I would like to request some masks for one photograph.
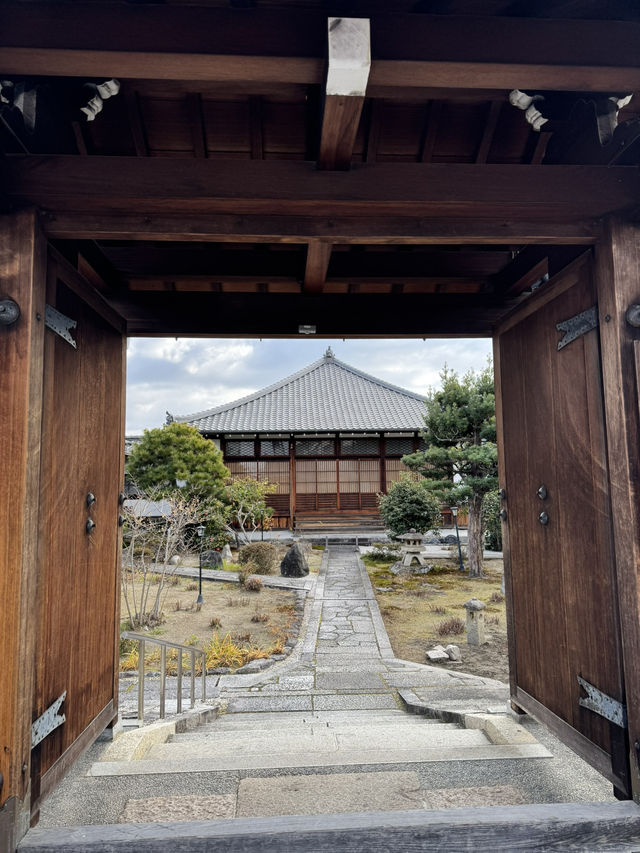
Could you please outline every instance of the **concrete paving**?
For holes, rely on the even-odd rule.
[[[366,571],[354,546],[330,546],[308,599],[298,643],[289,657],[261,673],[208,677],[207,694],[225,711],[214,722],[151,747],[140,761],[110,760],[109,745],[98,742],[76,766],[73,773],[42,808],[41,827],[154,819],[163,812],[168,820],[196,820],[199,813],[211,820],[228,813],[232,796],[235,817],[283,814],[312,814],[328,810],[354,811],[379,808],[380,792],[389,791],[384,808],[440,808],[495,804],[613,800],[610,784],[528,717],[521,726],[507,715],[508,687],[498,681],[395,659]],[[467,728],[406,713],[402,697],[411,704],[446,709],[459,721],[474,713],[474,726]],[[485,715],[493,725],[484,725],[478,714]]]

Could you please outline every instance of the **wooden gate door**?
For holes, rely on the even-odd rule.
[[[623,705],[625,698],[619,626],[598,332],[588,311],[597,304],[589,254],[573,264],[496,330],[495,346],[497,402],[505,538],[505,568],[509,618],[511,689],[514,702],[544,723],[566,743],[612,781],[619,794],[630,797],[627,736]],[[562,323],[569,332],[556,329]]]
[[[40,542],[38,551],[40,616],[37,629],[34,720],[41,716],[61,695],[66,694],[61,709],[67,720],[48,734],[32,752],[32,813],[74,760],[117,715],[117,641],[119,633],[119,496],[122,480],[123,448],[124,353],[121,320],[62,258],[51,249],[48,260],[47,304],[64,316],[51,318],[59,331],[45,330],[40,513]],[[65,331],[66,317],[77,324]]]

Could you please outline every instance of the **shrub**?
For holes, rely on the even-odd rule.
[[[198,589],[198,584],[194,582],[191,582],[186,585],[186,590],[189,591],[194,591]]]
[[[500,509],[500,501],[497,491],[493,491],[486,493],[483,499],[482,510],[484,522],[486,546],[489,550],[502,551],[502,534],[501,523],[499,515]]]
[[[256,623],[265,623],[269,621],[269,617],[267,614],[256,612],[251,616],[251,622]]]
[[[375,561],[387,561],[394,562],[400,559],[401,553],[400,544],[394,543],[386,543],[378,542],[373,544],[373,550],[369,552],[369,556]]]
[[[452,616],[444,620],[437,625],[436,630],[437,635],[441,637],[463,634],[465,630],[465,622],[459,617]]]
[[[262,589],[263,585],[262,581],[257,577],[248,577],[244,582],[244,588],[248,591],[254,592],[258,592]]]
[[[489,599],[491,603],[502,603],[504,600],[504,596],[499,592],[494,592],[490,597],[490,599]]]
[[[253,572],[259,574],[270,574],[274,572],[278,562],[278,552],[276,546],[270,543],[261,541],[248,544],[242,547],[239,552],[238,558],[241,565],[252,564]]]
[[[221,626],[221,619],[216,616],[212,616],[209,622],[209,627],[214,628],[220,628]]]
[[[441,501],[428,489],[426,480],[413,481],[408,478],[403,478],[392,485],[387,494],[378,496],[381,517],[392,538],[397,538],[412,528],[422,533],[439,526],[441,515]]]

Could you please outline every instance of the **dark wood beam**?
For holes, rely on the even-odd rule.
[[[201,97],[199,93],[192,93],[187,96],[187,110],[194,151],[195,158],[207,158],[206,132],[203,118]]]
[[[139,95],[136,91],[125,85],[123,95],[125,102],[127,115],[134,148],[137,156],[141,157],[145,157],[149,156],[149,150],[142,118]]]
[[[314,10],[256,8],[239,10],[201,6],[123,4],[115,13],[111,4],[28,2],[3,3],[1,65],[5,75],[79,76],[234,82],[322,83],[325,64],[325,15]],[[640,68],[637,61],[640,26],[637,22],[386,13],[372,16],[371,31],[374,50],[370,84],[380,88],[406,87],[483,88],[509,89],[518,86],[551,90],[596,91],[632,91],[640,88]]]
[[[322,292],[326,277],[332,251],[332,243],[315,240],[308,243],[306,263],[304,278],[304,290],[308,293],[317,293]]]
[[[504,101],[491,101],[488,109],[484,129],[476,155],[476,163],[486,163],[488,156],[495,133],[498,121],[504,102]]]
[[[146,215],[108,211],[84,212],[61,209],[51,200],[42,215],[42,228],[50,239],[142,240],[238,243],[287,243],[303,245],[315,238],[342,244],[430,245],[545,244],[592,245],[599,236],[600,220],[577,217],[570,220],[549,219],[537,221],[530,218],[514,221],[505,216],[482,220],[466,217],[443,219],[414,216],[350,216],[241,214],[176,214],[160,210]]]
[[[43,208],[87,213],[164,214],[168,209],[177,214],[205,214],[218,213],[317,216],[413,216],[445,220],[465,218],[519,221],[585,219],[636,207],[640,201],[640,173],[636,167],[443,164],[361,164],[347,173],[318,172],[313,164],[301,161],[235,161],[159,158],[53,156],[49,157],[17,156],[0,162],[0,184],[16,202],[31,203]]]
[[[557,247],[541,246],[528,246],[518,253],[510,263],[501,271],[491,278],[491,283],[495,294],[513,297],[518,296],[539,284],[546,277],[550,279],[575,260],[586,250],[582,247],[570,246]]]
[[[328,18],[328,43],[329,57],[318,161],[318,168],[322,170],[340,169],[347,170],[351,164],[353,149],[361,117],[371,62],[369,19]]]
[[[408,294],[324,294],[318,295],[266,293],[175,292],[164,289],[157,291],[121,292],[111,298],[112,307],[127,320],[128,335],[194,335],[232,337],[297,337],[300,325],[315,325],[319,337],[364,337],[489,336],[494,323],[512,304],[488,295]]]

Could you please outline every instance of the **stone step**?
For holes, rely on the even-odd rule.
[[[146,754],[145,759],[167,760],[177,756],[198,755],[227,756],[302,753],[306,755],[319,751],[324,752],[332,750],[368,751],[401,750],[410,745],[414,750],[450,747],[454,748],[484,746],[489,742],[482,731],[443,726],[408,727],[400,726],[381,726],[373,728],[361,726],[338,726],[334,727],[312,726],[307,729],[294,731],[284,730],[259,733],[253,732],[249,738],[243,731],[232,734],[228,732],[217,733],[211,732],[195,740],[178,735],[169,742],[152,746]]]
[[[420,725],[441,724],[441,721],[421,716],[412,715],[402,710],[385,710],[355,711],[279,712],[274,712],[221,714],[212,722],[199,726],[194,732],[214,731],[239,729],[272,727],[281,729],[294,726],[304,726],[310,723],[328,723],[332,725],[343,723],[353,725],[401,724],[405,722]]]
[[[284,731],[299,732],[310,730],[358,729],[362,727],[364,723],[355,721],[333,722],[325,720],[307,718],[306,721],[302,721],[291,724],[285,724],[274,722],[264,724],[244,722],[240,724],[214,725],[199,728],[193,731],[175,735],[173,740],[197,740],[201,738],[220,737],[231,737],[237,734],[241,734],[248,737],[254,734],[276,733]],[[385,729],[392,727],[398,730],[408,731],[417,728],[429,728],[442,726],[456,728],[455,724],[416,717],[405,721],[373,721],[366,723],[367,727],[372,730]]]
[[[338,747],[345,743],[358,741],[372,745],[405,746],[408,739],[414,744],[427,743],[435,746],[449,741],[453,738],[458,742],[457,735],[462,734],[472,742],[478,738],[469,738],[469,732],[450,724],[441,724],[421,726],[418,719],[418,726],[410,722],[401,724],[363,726],[359,724],[345,724],[311,723],[306,726],[271,728],[267,730],[254,728],[233,731],[227,730],[210,730],[201,733],[195,732],[174,735],[168,743],[173,744],[181,744],[187,749],[196,748],[206,749],[215,747],[234,749],[238,740],[242,739],[242,745],[264,744],[264,748],[274,752],[283,741],[288,745],[295,742],[305,749],[306,742],[317,743],[325,739],[333,742],[337,740]],[[272,743],[273,749],[269,748]]]
[[[311,772],[318,768],[347,768],[355,766],[383,769],[389,765],[407,765],[437,762],[508,760],[518,760],[534,758],[548,758],[551,754],[538,743],[531,743],[511,745],[492,745],[486,739],[483,744],[459,746],[424,747],[417,749],[409,744],[401,749],[337,749],[309,752],[300,750],[288,753],[269,754],[265,753],[246,754],[235,751],[226,755],[210,754],[201,750],[185,755],[182,744],[166,744],[174,748],[173,757],[162,759],[155,758],[120,762],[95,762],[86,775],[93,776],[132,776],[206,773],[235,770],[285,770],[294,768]]]

